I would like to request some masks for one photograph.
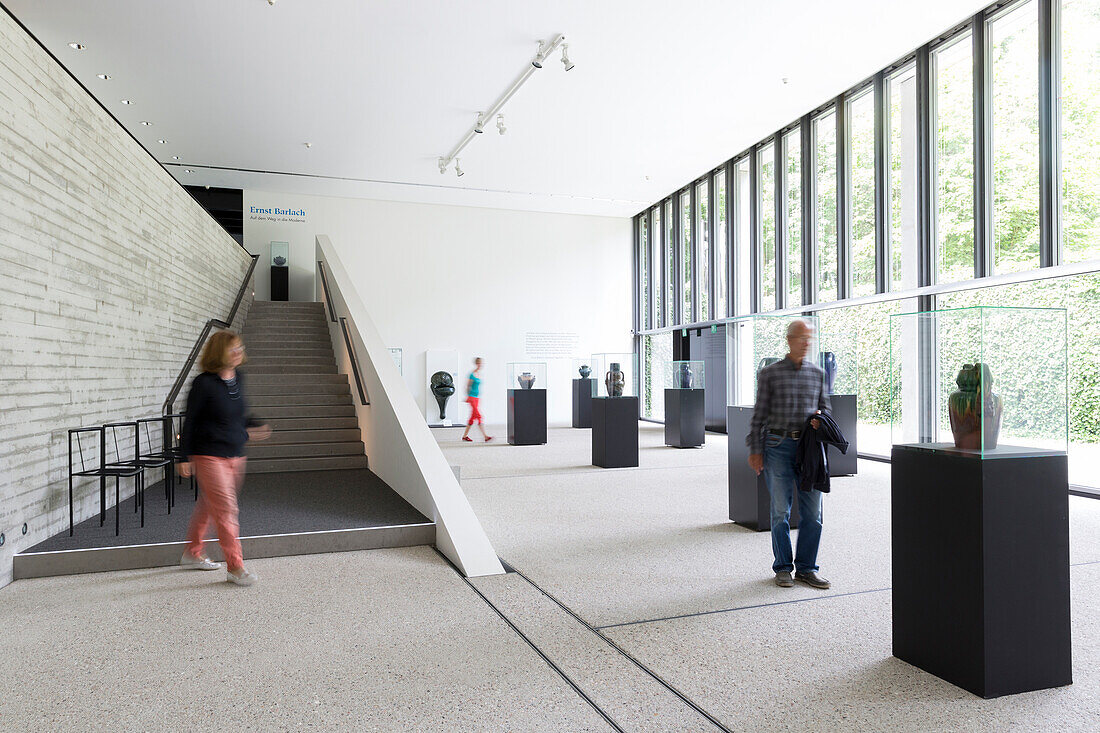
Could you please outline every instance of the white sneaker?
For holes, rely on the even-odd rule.
[[[242,586],[249,586],[253,584],[258,580],[258,576],[252,573],[245,568],[242,568],[238,574],[231,571],[227,571],[227,580],[232,583]]]
[[[185,552],[181,558],[180,565],[185,568],[202,570],[207,571],[222,569],[222,564],[211,560],[210,558],[204,555],[197,558],[190,554]]]

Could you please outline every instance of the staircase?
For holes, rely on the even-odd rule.
[[[268,440],[248,446],[248,472],[260,473],[366,468],[367,462],[347,375],[338,374],[323,303],[255,301],[249,312],[242,333],[248,362],[244,367],[246,398],[255,416],[266,421],[273,433]]]

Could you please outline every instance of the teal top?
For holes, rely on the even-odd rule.
[[[469,376],[470,384],[468,395],[470,397],[479,397],[479,392],[481,379],[472,371]]]

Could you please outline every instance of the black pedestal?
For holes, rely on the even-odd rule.
[[[703,445],[705,440],[705,389],[664,389],[665,424],[664,432],[666,445],[680,448],[697,447]]]
[[[828,463],[831,476],[857,475],[857,395],[830,395],[830,401],[832,408],[831,414],[848,442],[849,446],[846,454],[842,454],[839,450],[832,446],[828,447]]]
[[[270,269],[270,300],[275,301],[288,301],[289,295],[289,268],[286,266],[278,266],[272,265]]]
[[[732,521],[758,531],[770,531],[770,497],[763,473],[757,476],[748,463],[749,449],[745,442],[755,408],[727,406],[729,505],[729,516]],[[792,529],[797,528],[799,519],[797,496],[793,496],[789,524]]]
[[[591,378],[572,379],[572,428],[590,428],[592,424],[592,410],[591,401],[595,391],[595,380]]]
[[[635,467],[639,466],[639,437],[638,433],[639,409],[639,397],[592,397],[591,401],[592,417],[592,463],[597,466],[606,468]]]
[[[995,451],[1005,457],[980,459],[976,451],[963,451],[942,443],[943,450],[933,451],[927,446],[894,446],[892,456],[893,655],[985,698],[1071,684],[1071,666],[1067,456],[1063,453],[1002,447]]]
[[[547,398],[545,389],[508,389],[507,427],[508,443],[512,445],[538,445],[547,443]]]

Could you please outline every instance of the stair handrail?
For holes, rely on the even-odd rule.
[[[252,260],[238,291],[229,314],[225,320],[213,318],[206,322],[199,336],[191,350],[185,364],[176,379],[162,407],[162,415],[168,415],[173,414],[173,406],[212,328],[229,328],[234,320],[254,272],[259,256],[251,253]]]

